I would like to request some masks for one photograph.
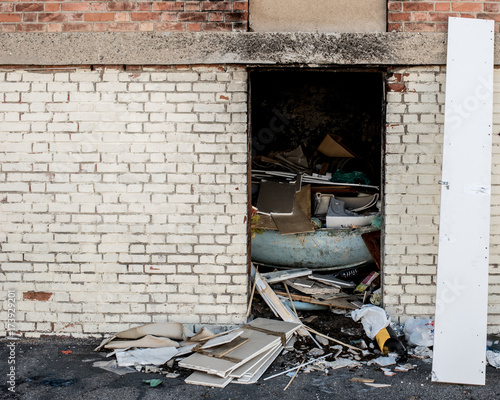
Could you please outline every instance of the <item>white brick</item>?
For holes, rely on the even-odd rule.
[[[2,209],[9,213],[9,223],[2,226],[6,229],[3,268],[12,279],[24,280],[30,289],[55,291],[52,309],[46,303],[26,304],[26,312],[37,312],[37,318],[51,311],[55,321],[93,321],[65,331],[81,334],[125,329],[119,321],[145,322],[163,319],[165,314],[174,313],[172,320],[200,322],[201,316],[193,314],[197,304],[211,305],[209,321],[225,320],[237,324],[246,312],[246,227],[242,222],[246,215],[246,83],[246,71],[232,68],[221,74],[218,68],[208,67],[195,70],[142,73],[87,71],[32,74],[0,73],[0,87],[10,90],[4,98],[17,103],[0,103],[4,149],[2,164],[10,179],[1,183],[10,202]],[[52,329],[48,322],[36,321],[37,325],[26,325],[27,329]],[[44,134],[42,142],[26,133],[31,131]],[[240,104],[233,106],[218,95],[223,95]],[[151,298],[141,293],[155,291],[160,297]],[[229,94],[225,89],[243,91]],[[153,308],[150,301],[159,302]]]

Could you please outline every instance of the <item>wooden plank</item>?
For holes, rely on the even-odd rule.
[[[340,299],[318,300],[313,298],[309,296],[305,296],[293,294],[290,295],[294,301],[301,301],[307,303],[335,307],[349,309],[356,309],[359,308],[351,304],[348,300],[344,299]],[[287,293],[278,291],[277,290],[276,294],[286,297],[288,296]]]
[[[380,241],[380,230],[364,233],[361,235],[364,242],[376,264],[380,272],[381,269],[381,264]]]
[[[300,324],[300,320],[291,312],[291,310],[282,303],[268,284],[260,275],[258,272],[255,272],[256,288],[259,293],[271,309],[275,315],[280,317],[285,321],[289,322],[298,323]],[[298,333],[302,335],[309,335],[303,328],[299,328]]]
[[[449,24],[444,136],[437,278],[434,350],[432,380],[440,382],[484,385],[485,381],[488,292],[488,278],[492,143],[494,21],[450,18]]]

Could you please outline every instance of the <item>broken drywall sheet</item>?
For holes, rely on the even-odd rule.
[[[114,340],[104,345],[104,348],[109,349],[123,349],[135,347],[146,348],[174,347],[179,347],[179,343],[168,338],[164,337],[159,337],[148,335],[142,338],[134,340]]]
[[[117,360],[118,366],[122,367],[126,366],[145,365],[162,365],[169,360],[178,354],[177,347],[165,347],[163,348],[140,348],[132,350],[122,351],[115,351],[115,355]]]
[[[156,323],[143,325],[124,331],[118,333],[114,336],[121,339],[137,339],[149,335],[164,337],[176,340],[182,340],[195,335],[181,324],[176,322],[171,322],[169,323]]]

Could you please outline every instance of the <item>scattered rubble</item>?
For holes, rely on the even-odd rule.
[[[95,351],[111,351],[106,355],[114,359],[94,362],[94,366],[119,374],[134,372],[153,373],[160,374],[166,378],[184,377],[186,383],[223,388],[230,383],[251,384],[258,382],[263,375],[269,373],[265,380],[286,374],[291,378],[284,390],[290,386],[299,373],[316,373],[329,374],[338,369],[358,370],[364,368],[377,368],[388,378],[415,368],[411,363],[402,364],[400,354],[394,353],[383,355],[384,345],[376,338],[380,331],[391,328],[390,318],[384,310],[373,305],[364,305],[356,310],[352,303],[333,306],[321,311],[301,311],[284,304],[283,299],[290,299],[297,289],[285,287],[286,297],[278,297],[273,287],[278,289],[291,279],[300,279],[296,286],[313,288],[318,284],[334,288],[336,292],[328,295],[354,296],[355,283],[331,276],[324,277],[309,270],[266,273],[261,274],[254,268],[255,290],[262,296],[252,299],[250,322],[235,329],[215,334],[206,327],[195,333],[178,323],[160,323],[143,325],[118,333],[102,342]],[[421,346],[410,350],[410,356],[421,357],[432,355],[432,350]],[[355,382],[384,387],[372,380],[358,377]],[[362,320],[370,315],[377,315],[382,321],[375,321]],[[313,302],[316,294],[305,295]],[[266,276],[273,281],[272,288],[267,281]],[[154,380],[143,380],[153,386]],[[277,373],[267,372],[271,366]],[[396,340],[404,341],[403,335]],[[342,310],[340,314],[333,311]]]

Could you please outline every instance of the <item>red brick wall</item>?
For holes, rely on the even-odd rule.
[[[442,1],[402,0],[388,0],[388,31],[409,32],[443,32],[447,30],[447,23],[448,17],[458,17],[488,19],[492,19],[500,22],[500,0],[464,0]],[[499,32],[499,25],[496,23],[496,31]]]
[[[136,1],[50,0],[0,0],[0,32],[63,32],[140,31],[246,31],[248,18],[248,0],[174,1],[169,0],[159,1]]]

